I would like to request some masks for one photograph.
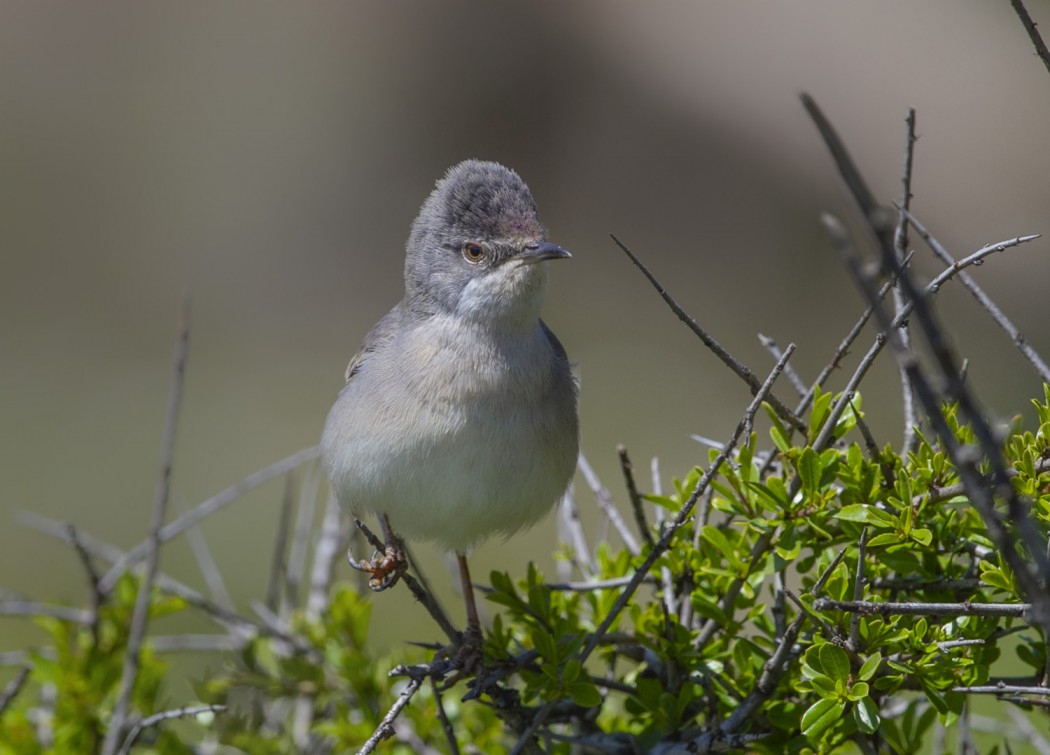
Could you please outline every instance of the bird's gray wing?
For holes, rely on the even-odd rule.
[[[567,362],[568,358],[567,353],[560,341],[550,328],[549,328],[541,318],[540,325],[543,331],[551,345],[556,357]]]
[[[345,379],[347,384],[361,370],[371,354],[393,339],[398,331],[403,316],[401,306],[398,305],[376,323],[366,335],[359,350],[351,359],[345,371]]]

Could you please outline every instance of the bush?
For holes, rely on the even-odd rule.
[[[371,604],[346,585],[332,585],[332,568],[351,530],[330,500],[308,573],[289,573],[288,542],[276,548],[275,584],[298,584],[295,601],[273,588],[266,603],[249,615],[205,597],[157,570],[158,548],[244,492],[317,457],[313,448],[276,463],[164,527],[165,485],[149,540],[127,554],[64,525],[34,519],[34,525],[67,541],[81,557],[92,588],[89,608],[73,609],[8,600],[3,612],[35,616],[50,639],[19,657],[23,667],[0,696],[0,753],[149,751],[276,753],[370,751],[383,739],[394,738],[393,751],[686,753],[736,749],[754,752],[911,752],[931,746],[938,728],[952,730],[962,746],[973,745],[975,699],[986,694],[1015,718],[1015,727],[995,734],[1009,750],[1030,734],[1025,711],[1048,706],[1050,604],[1046,543],[1050,509],[1050,387],[1045,385],[1034,432],[1015,421],[1004,439],[978,408],[931,309],[930,299],[943,283],[989,255],[1034,237],[1017,238],[978,250],[921,289],[907,268],[907,228],[912,227],[943,256],[943,250],[905,209],[890,215],[876,206],[846,151],[812,100],[805,101],[871,227],[886,280],[877,291],[841,222],[826,216],[825,225],[871,307],[808,390],[788,368],[789,346],[764,384],[723,350],[719,353],[750,385],[755,396],[732,436],[666,493],[639,494],[626,451],[621,452],[635,529],[598,492],[623,545],[588,546],[580,524],[558,554],[580,571],[579,582],[551,584],[532,566],[523,580],[493,572],[487,598],[501,609],[485,636],[482,667],[462,678],[442,651],[416,647],[377,658],[366,643]],[[225,631],[206,641],[226,650],[226,668],[199,683],[195,702],[169,710],[157,693],[167,668],[159,653],[202,640],[148,636],[148,619],[178,611],[202,613]],[[902,451],[876,446],[865,425],[858,385],[885,345],[890,345],[925,422],[915,413]],[[834,395],[823,387],[871,313],[881,332],[842,391]],[[419,581],[407,583],[455,642],[458,636]],[[786,369],[800,390],[796,409],[786,407],[777,379]],[[721,349],[643,268],[674,310],[716,351]],[[931,347],[926,366],[910,346],[909,317]],[[188,324],[184,324],[176,364],[176,409]],[[754,429],[759,410],[768,416],[770,445]],[[892,313],[881,300],[892,285],[901,295]],[[1050,382],[1045,365],[1022,347],[1044,381]],[[298,503],[312,520],[314,500],[307,495]],[[164,722],[184,718],[179,737]]]

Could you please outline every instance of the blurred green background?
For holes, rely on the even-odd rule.
[[[575,260],[554,267],[546,317],[580,367],[583,450],[622,503],[615,444],[627,443],[645,487],[649,458],[660,456],[666,482],[707,457],[690,433],[725,439],[749,398],[747,391],[674,317],[608,238],[613,232],[639,254],[685,308],[731,351],[762,375],[772,363],[755,334],[800,346],[794,363],[806,379],[816,374],[862,307],[820,227],[817,214],[828,209],[860,227],[828,157],[798,101],[799,91],[810,91],[839,129],[880,198],[899,197],[907,107],[919,109],[913,210],[958,258],[991,241],[1050,230],[1050,80],[1008,4],[952,0],[868,2],[633,3],[592,1],[569,4],[483,3],[2,3],[0,16],[0,585],[41,598],[84,603],[84,578],[71,551],[14,523],[18,509],[67,520],[122,548],[141,540],[149,523],[180,291],[192,288],[194,325],[173,479],[173,507],[181,511],[277,459],[316,442],[346,364],[365,332],[401,295],[402,246],[419,205],[447,166],[470,156],[501,161],[518,170],[531,186],[552,239],[573,251]],[[1038,379],[964,291],[953,283],[937,299],[981,398],[1001,418],[1023,410],[1040,391]],[[240,605],[262,598],[282,490],[278,480],[209,520],[204,532]],[[1044,239],[991,260],[974,274],[1043,355],[1050,355],[1046,299],[1050,243]],[[533,558],[550,574],[554,516],[525,536],[479,548],[473,569],[481,578],[497,566],[519,574]],[[897,373],[886,357],[866,382],[865,405],[879,441],[900,443]],[[399,589],[376,601],[384,643],[424,620],[408,593]],[[195,585],[202,585],[183,540],[163,551],[162,568]],[[35,634],[27,621],[0,618],[0,650],[21,646]],[[457,621],[462,610],[444,573],[433,575]],[[1029,10],[1050,29],[1050,3],[1029,1]],[[927,275],[939,268],[922,249],[914,264]],[[592,500],[579,482],[582,508]]]

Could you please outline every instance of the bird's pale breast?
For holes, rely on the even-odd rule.
[[[538,322],[525,332],[500,333],[483,328],[454,327],[440,315],[406,328],[382,346],[385,353],[371,355],[340,395],[329,415],[322,443],[330,477],[340,501],[354,512],[387,513],[395,530],[410,539],[429,539],[460,553],[493,533],[510,534],[540,519],[564,491],[575,468],[578,451],[576,392],[569,369]]]

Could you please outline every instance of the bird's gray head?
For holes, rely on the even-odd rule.
[[[566,251],[547,242],[531,193],[517,173],[493,162],[467,160],[451,168],[425,201],[413,226],[407,246],[405,273],[407,307],[416,315],[425,316],[438,313],[456,313],[483,321],[537,319],[546,283],[546,260],[570,257]]]

